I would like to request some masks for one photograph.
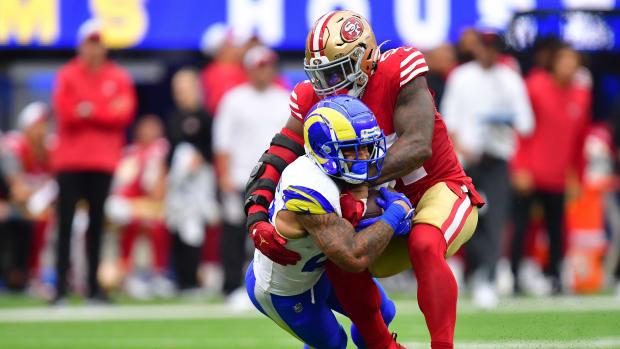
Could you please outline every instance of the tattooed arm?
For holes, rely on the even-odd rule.
[[[405,85],[400,91],[396,101],[393,122],[398,138],[394,144],[388,149],[380,176],[375,182],[380,184],[406,175],[418,168],[432,156],[432,142],[434,126],[435,112],[433,100],[424,77],[417,77]]]
[[[343,269],[352,272],[360,272],[364,270],[383,252],[393,235],[392,227],[388,224],[381,220],[356,233],[353,226],[345,219],[333,213],[325,214],[298,214],[297,219],[311,236],[317,245],[330,260]]]

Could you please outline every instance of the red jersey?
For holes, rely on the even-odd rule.
[[[571,167],[582,174],[584,165],[583,147],[589,124],[592,99],[590,90],[574,82],[570,86],[564,87],[557,84],[549,72],[540,69],[528,75],[526,84],[535,118],[535,130],[530,136],[520,139],[520,144],[511,165],[515,169],[524,169],[530,172],[538,189],[555,192],[561,192],[565,191],[567,172]]]
[[[42,154],[37,154],[33,148],[19,131],[13,131],[2,136],[1,143],[3,150],[16,160],[19,167],[16,169],[25,181],[29,184],[35,186],[41,184],[51,177],[51,171],[49,161],[49,150],[46,148]]]
[[[55,171],[98,171],[112,173],[119,159],[121,150],[125,142],[125,130],[132,120],[137,105],[134,87],[130,77],[121,66],[107,60],[98,72],[91,72],[79,58],[75,58],[60,69],[53,92],[53,103],[56,119],[58,139],[57,147],[53,153],[52,163]],[[78,105],[83,102],[91,102],[92,115],[85,117],[78,115]]]
[[[428,70],[424,57],[420,51],[412,47],[401,47],[384,52],[377,63],[377,68],[369,80],[361,99],[374,113],[379,125],[385,133],[388,147],[396,141],[397,137],[394,128],[393,116],[397,97],[402,87],[415,78],[425,75]],[[405,193],[412,201],[414,207],[427,189],[440,182],[446,182],[450,188],[457,191],[460,186],[465,185],[473,195],[471,199],[474,204],[483,204],[484,202],[475,191],[470,178],[466,176],[457,158],[444,123],[439,113],[435,110],[434,132],[432,143],[432,156],[423,166],[396,180],[396,190]],[[301,122],[313,105],[319,101],[319,97],[315,93],[309,80],[298,84],[291,93],[290,107],[292,116]]]
[[[165,165],[166,157],[169,151],[169,144],[165,139],[161,138],[154,141],[146,145],[133,144],[126,147],[115,173],[112,191],[115,195],[119,195],[126,198],[132,198],[144,196],[148,196],[160,175]]]

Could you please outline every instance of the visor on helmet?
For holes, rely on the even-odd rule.
[[[349,95],[357,97],[361,94],[367,78],[361,68],[361,59],[364,53],[364,49],[358,46],[347,55],[330,62],[319,64],[309,64],[309,62],[304,61],[304,69],[313,86],[315,91],[320,98],[324,98],[328,96],[339,94],[346,90],[350,91]],[[359,79],[363,80],[363,86],[360,87],[357,83]]]

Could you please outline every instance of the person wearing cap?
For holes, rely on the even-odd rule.
[[[563,229],[565,209],[565,197],[574,198],[578,197],[586,161],[584,154],[584,146],[590,128],[592,105],[592,93],[590,87],[577,77],[582,67],[582,56],[566,43],[556,42],[549,48],[547,66],[548,70],[539,69],[528,75],[526,85],[536,120],[536,127],[531,135],[520,138],[519,147],[511,164],[511,176],[514,193],[514,209],[513,213],[514,233],[511,245],[511,267],[514,277],[514,293],[518,295],[524,291],[536,291],[531,283],[525,283],[519,272],[525,241],[525,236],[531,220],[531,208],[536,201],[542,205],[544,213],[544,220],[549,242],[549,262],[545,271],[551,292],[556,295],[563,292],[560,274],[564,248],[564,238]]]
[[[52,176],[49,162],[50,134],[48,124],[49,108],[44,102],[34,102],[27,105],[18,116],[16,124],[17,129],[4,134],[0,142],[0,172],[7,183],[8,191],[7,200],[9,209],[8,213],[0,214],[0,222],[0,237],[11,239],[11,264],[9,273],[6,278],[9,288],[19,290],[24,288],[29,277],[35,277],[38,273],[38,258],[45,241],[44,234],[48,226],[50,213],[57,194],[57,186]]]
[[[477,31],[479,40],[474,42],[473,52],[474,60],[455,68],[448,78],[440,110],[462,163],[473,182],[489,204],[481,211],[477,231],[468,244],[466,250],[467,263],[471,273],[472,292],[474,304],[483,308],[495,308],[498,302],[494,285],[495,267],[500,255],[502,233],[508,218],[510,198],[510,187],[508,164],[515,152],[517,135],[529,135],[534,127],[534,119],[524,82],[520,75],[500,61],[502,54],[502,41],[497,33],[486,31]]]
[[[89,225],[87,233],[88,283],[88,298],[95,302],[108,300],[100,291],[97,279],[103,218],[103,205],[108,193],[112,174],[119,160],[121,151],[125,141],[125,131],[132,120],[136,106],[136,96],[132,81],[128,73],[118,65],[107,58],[107,51],[102,41],[100,25],[91,19],[82,25],[78,32],[77,56],[62,67],[58,72],[53,92],[53,105],[56,118],[58,137],[57,146],[52,157],[52,166],[56,172],[59,186],[57,264],[58,278],[54,303],[64,300],[67,293],[66,277],[69,266],[69,251],[72,223],[76,205],[80,199],[85,199],[89,205]]]
[[[246,182],[255,164],[255,161],[268,146],[272,135],[280,130],[282,124],[287,120],[290,113],[288,109],[289,93],[275,82],[278,76],[277,62],[278,58],[275,52],[265,46],[257,46],[250,49],[243,58],[243,64],[250,81],[229,91],[223,98],[214,121],[213,133],[215,158],[219,187],[222,198],[223,224],[221,240],[221,256],[225,277],[223,291],[234,305],[236,292],[232,293],[241,286],[243,264],[246,258],[245,249],[247,235],[243,205],[243,194]],[[245,294],[241,291],[241,295],[246,298]]]
[[[220,23],[216,23],[207,29],[203,35],[201,45],[201,49],[204,55],[213,59],[201,72],[201,81],[203,89],[205,109],[211,115],[215,115],[218,106],[223,96],[231,89],[247,81],[247,77],[244,70],[241,62],[245,52],[252,42],[251,38],[240,34],[224,24]]]

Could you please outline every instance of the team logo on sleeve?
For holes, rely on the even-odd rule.
[[[361,35],[363,31],[363,25],[361,21],[357,18],[351,17],[344,22],[341,28],[341,35],[342,39],[346,42],[351,42],[357,40]]]

